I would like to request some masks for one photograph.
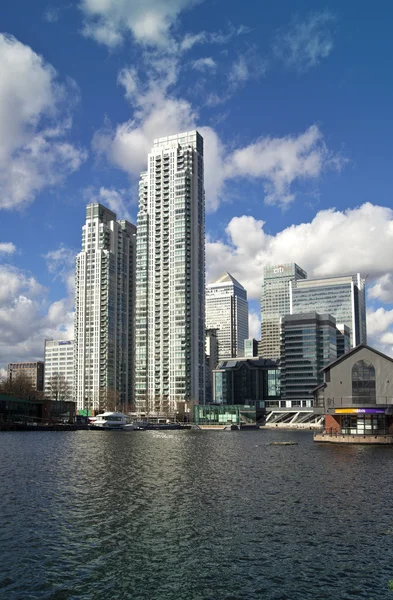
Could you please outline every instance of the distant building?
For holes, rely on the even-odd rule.
[[[238,357],[244,356],[244,342],[248,337],[248,308],[247,293],[245,289],[233,276],[226,272],[218,280],[206,286],[206,328],[209,329],[213,328],[217,330],[219,346],[219,356],[220,360],[224,357]]]
[[[101,204],[93,203],[86,206],[86,221],[82,228],[82,249],[76,259],[75,292],[75,396],[78,410],[97,410],[109,404],[121,404],[128,406],[132,402],[133,388],[135,281],[135,264],[136,226],[126,221],[117,219],[116,214]]]
[[[217,367],[219,360],[219,350],[217,333],[217,329],[207,329],[205,339],[205,355],[206,359],[205,376],[205,403],[209,403],[213,402],[213,370]]]
[[[322,381],[321,369],[337,358],[337,331],[335,318],[328,314],[319,314],[315,312],[310,312],[305,314],[286,315],[281,322],[282,333],[281,346],[281,407],[291,408],[296,407],[311,407],[313,399],[312,391]]]
[[[307,278],[307,273],[295,263],[286,263],[274,266],[266,266],[264,269],[264,279],[262,296],[261,301],[261,330],[262,334],[261,343],[261,356],[275,360],[279,359],[280,355],[280,318],[290,313],[290,295],[289,282]]]
[[[23,374],[29,381],[34,389],[34,390],[39,391],[43,391],[44,387],[44,361],[36,361],[34,362],[26,362],[12,363],[8,364],[7,375],[8,380],[11,381],[15,380],[19,374]]]
[[[228,359],[220,362],[217,368],[213,371],[214,383],[214,402],[229,405],[250,405],[257,407],[257,412],[262,414],[271,401],[277,403],[281,396],[280,385],[280,370],[275,362],[270,360],[242,358],[243,359]]]
[[[244,340],[244,357],[248,358],[257,357],[258,357],[258,350],[259,342],[255,339],[251,338]]]
[[[65,394],[66,398],[71,400],[74,396],[74,344],[73,340],[45,340],[45,368],[44,389],[46,397],[53,399],[56,394],[56,387],[61,388],[61,385],[56,385],[56,380],[59,381],[58,375],[64,379]]]
[[[357,346],[330,364],[325,366],[323,370],[324,381],[314,391],[314,412],[322,411],[325,415],[324,431],[314,436],[315,441],[347,443],[393,444],[393,359],[386,355],[366,345],[362,344]]]
[[[350,344],[350,331],[349,327],[343,324],[336,324],[337,332],[336,330],[337,346],[337,358],[343,355],[349,351],[351,347]]]
[[[299,280],[292,282],[290,286],[290,314],[297,314],[315,311],[321,314],[328,313],[335,317],[337,323],[346,325],[350,331],[350,343],[351,347],[367,342],[366,318],[365,281],[358,272],[352,275],[313,279]]]

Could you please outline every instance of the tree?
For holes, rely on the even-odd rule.
[[[106,388],[100,390],[99,397],[99,405],[98,409],[100,413],[108,411],[113,412],[117,411],[119,403],[120,395],[119,391],[113,388]]]
[[[60,401],[65,401],[70,399],[72,390],[70,385],[63,375],[58,373],[54,373],[49,380],[48,384],[45,391],[48,396],[53,400]]]
[[[11,379],[8,379],[2,383],[1,388],[1,393],[19,398],[26,399],[32,398],[37,398],[41,395],[34,387],[29,377],[22,370],[18,374]]]

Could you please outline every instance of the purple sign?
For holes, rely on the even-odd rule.
[[[371,408],[359,408],[357,412],[359,413],[357,414],[385,414],[385,409]]]

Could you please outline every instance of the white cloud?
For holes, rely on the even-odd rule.
[[[376,282],[368,291],[368,297],[371,299],[377,299],[383,302],[388,303],[393,303],[393,273],[387,273],[379,278]]]
[[[217,64],[215,60],[211,57],[203,57],[205,58],[200,58],[192,62],[192,67],[194,70],[205,71],[209,71],[213,72],[217,69]]]
[[[16,252],[16,247],[13,243],[9,242],[0,242],[0,256],[1,254],[5,254],[9,255],[12,254]]]
[[[305,71],[319,64],[321,60],[329,55],[333,47],[333,43],[331,27],[335,20],[334,15],[326,10],[321,12],[311,14],[308,18],[303,21],[296,19],[292,22],[290,26],[278,31],[275,41],[273,50],[276,57],[284,62],[288,68],[294,68],[300,71]]]
[[[259,340],[261,337],[261,317],[260,312],[256,312],[251,310],[249,312],[249,317],[248,321],[249,327],[249,338],[253,338]]]
[[[172,31],[178,17],[183,10],[191,8],[201,0],[80,0],[80,6],[85,16],[84,34],[111,48],[118,46],[123,42],[127,34],[131,34],[136,42],[152,47],[168,48],[173,44]]]
[[[258,78],[266,72],[267,68],[267,61],[261,58],[255,48],[250,47],[246,52],[238,54],[238,55],[231,67],[228,77],[230,88],[226,97],[229,98],[237,88],[245,84],[248,80]]]
[[[86,158],[86,152],[65,141],[65,136],[72,124],[65,104],[72,106],[77,96],[76,86],[71,82],[66,86],[60,85],[57,81],[56,71],[29,47],[11,37],[0,34],[0,53],[2,57],[2,66],[0,82],[0,185],[2,192],[0,198],[0,208],[18,208],[32,201],[37,193],[43,188],[61,183],[67,175],[78,169],[80,165]]]
[[[70,298],[74,294],[75,272],[75,265],[76,251],[61,244],[56,250],[50,251],[42,256],[46,260],[48,271],[54,275],[54,279],[58,278],[65,283]]]
[[[220,275],[223,269],[227,270],[246,287],[250,299],[259,299],[261,291],[264,266],[278,264],[282,262],[295,262],[307,271],[309,276],[326,276],[360,271],[364,275],[369,275],[369,284],[393,270],[393,209],[366,203],[359,207],[343,211],[332,209],[320,211],[311,222],[293,225],[274,235],[265,232],[265,222],[245,215],[231,219],[226,229],[227,238],[223,240],[207,239],[207,264],[209,282]]]
[[[231,24],[225,32],[221,31],[213,32],[202,31],[195,34],[186,34],[180,44],[180,51],[187,51],[197,44],[217,44],[221,45],[227,43],[234,37],[248,33],[252,30],[246,26],[242,25],[235,27]]]
[[[32,276],[9,265],[0,265],[0,367],[4,369],[8,363],[13,361],[42,359],[44,352],[44,340],[49,338],[72,339],[73,333],[73,321],[72,300],[64,299],[47,306],[47,290]]]
[[[118,190],[101,187],[97,190],[91,187],[85,190],[84,197],[89,202],[98,202],[110,208],[114,213],[115,211],[118,220],[125,219],[133,224],[135,221],[132,216],[129,209],[131,194],[129,190],[122,189]]]

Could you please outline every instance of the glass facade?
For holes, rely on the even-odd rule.
[[[298,281],[290,284],[290,314],[298,314],[313,311],[330,314],[335,317],[337,323],[341,323],[348,327],[350,332],[350,342],[351,348],[361,343],[367,343],[366,328],[365,283],[359,274],[347,276],[319,279],[308,279],[304,281]]]
[[[248,337],[248,308],[247,293],[243,286],[227,272],[223,276],[213,283],[206,286],[206,327],[209,329],[216,329],[217,333],[219,350],[219,360],[230,357],[240,357],[244,356],[244,347],[245,341]]]
[[[290,295],[289,282],[307,278],[307,273],[295,263],[290,263],[274,266],[268,266],[264,268],[264,276],[263,291],[261,301],[261,333],[262,331],[261,345],[262,357],[277,360],[280,356],[280,318],[285,315],[290,313]]]
[[[194,421],[197,425],[216,426],[251,424],[255,424],[257,419],[255,407],[250,406],[238,405],[227,406],[225,405],[207,405],[203,406],[199,405],[194,405]]]
[[[337,334],[335,319],[330,315],[321,315],[313,313],[285,316],[282,320],[281,359],[282,379],[282,398],[285,407],[307,407],[312,406],[313,397],[311,392],[322,382],[323,376],[319,371],[325,366],[337,358]]]
[[[376,403],[376,384],[375,369],[371,362],[364,360],[359,360],[352,368],[352,393],[353,399],[356,399],[359,403],[363,400],[365,403],[374,404]]]
[[[281,387],[280,370],[273,361],[258,359],[245,359],[241,360],[229,360],[221,362],[213,373],[214,379],[214,402],[227,405],[244,404],[256,405],[260,408],[264,408],[266,401],[279,399],[281,394]]]

